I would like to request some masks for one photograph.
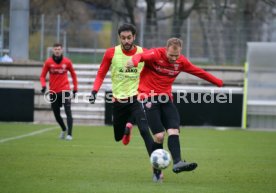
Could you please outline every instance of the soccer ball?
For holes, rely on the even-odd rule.
[[[159,169],[161,170],[167,168],[169,166],[171,159],[169,152],[163,149],[158,149],[154,151],[153,151],[150,157],[150,161],[152,165],[155,169]]]

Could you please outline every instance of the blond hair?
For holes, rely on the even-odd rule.
[[[182,48],[182,45],[183,43],[181,39],[173,37],[173,38],[168,39],[167,42],[167,46],[166,44],[167,48],[168,48],[172,46],[173,46],[174,49],[178,49],[179,47]]]

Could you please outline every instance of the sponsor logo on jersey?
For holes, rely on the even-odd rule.
[[[137,73],[138,72],[137,68],[133,68],[127,69],[120,68],[119,72],[122,73]]]
[[[179,68],[179,64],[174,64],[174,68],[172,70],[172,67],[168,67],[168,68],[164,66],[160,65],[157,63],[155,63],[154,66],[155,70],[160,73],[166,75],[172,76],[176,76],[181,72],[177,69]]]
[[[50,71],[49,69],[50,73],[55,74],[62,74],[67,73],[67,68],[66,70],[67,65],[66,64],[62,64],[60,67],[60,65],[50,64]]]
[[[179,64],[175,63],[174,66],[174,70],[178,71],[179,67]]]

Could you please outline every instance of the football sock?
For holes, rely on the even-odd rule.
[[[68,134],[69,135],[73,136],[72,135],[73,120],[71,110],[71,105],[67,104],[66,104],[64,106],[67,119]]]
[[[162,171],[154,168],[153,171],[156,176],[158,176],[159,179]]]
[[[60,108],[56,106],[51,107],[53,108],[54,115],[56,120],[60,126],[62,130],[62,131],[66,131],[67,130],[62,118],[60,114]]]
[[[149,130],[148,125],[145,119],[143,120],[141,120],[138,122],[137,123],[139,129],[140,135],[141,135],[143,139],[149,156],[150,156],[152,152],[153,140],[152,136]]]
[[[125,145],[128,145],[130,141],[131,133],[131,132],[133,125],[132,124],[128,122],[126,125],[125,131],[124,135],[122,139],[122,143]]]
[[[174,164],[179,163],[177,162],[181,161],[180,148],[179,135],[170,135],[168,138],[168,147],[171,153]]]
[[[152,152],[157,149],[163,149],[163,143],[160,144],[160,143],[153,142],[152,147]]]
[[[131,134],[131,130],[133,126],[132,123],[128,122],[126,125],[125,131],[124,135],[130,135]]]
[[[72,123],[71,126],[68,126],[68,135],[71,135],[72,137]],[[68,119],[67,122],[68,124]]]
[[[60,117],[58,118],[56,118],[56,120],[60,126],[62,130],[62,131],[66,131],[67,130],[62,118]]]

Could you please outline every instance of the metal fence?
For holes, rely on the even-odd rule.
[[[189,19],[182,21],[182,27],[178,29],[180,38],[184,41],[184,45],[183,54],[198,64],[233,65],[243,65],[246,57],[246,40],[258,42],[269,42],[276,41],[276,20],[269,23],[257,24],[241,28],[228,24],[221,25],[214,23],[211,24],[194,14]],[[112,28],[118,28],[109,20],[94,20],[83,22],[73,21],[67,21],[59,15],[54,16],[50,15],[39,15],[31,17],[29,32],[30,32],[29,41],[29,55],[31,60],[44,61],[49,53],[47,50],[55,42],[59,42],[63,43],[67,55],[70,56],[75,63],[99,63],[103,55],[102,50],[112,46]],[[163,20],[154,26],[146,25],[145,19],[138,14],[137,23],[138,34],[137,41],[140,45],[148,48],[153,47],[164,46],[167,39],[173,35],[173,31],[180,26],[172,26],[170,19]],[[9,17],[1,15],[0,53],[3,54],[3,51],[8,51],[9,47]],[[258,26],[258,33],[251,33],[256,31],[256,26]]]

